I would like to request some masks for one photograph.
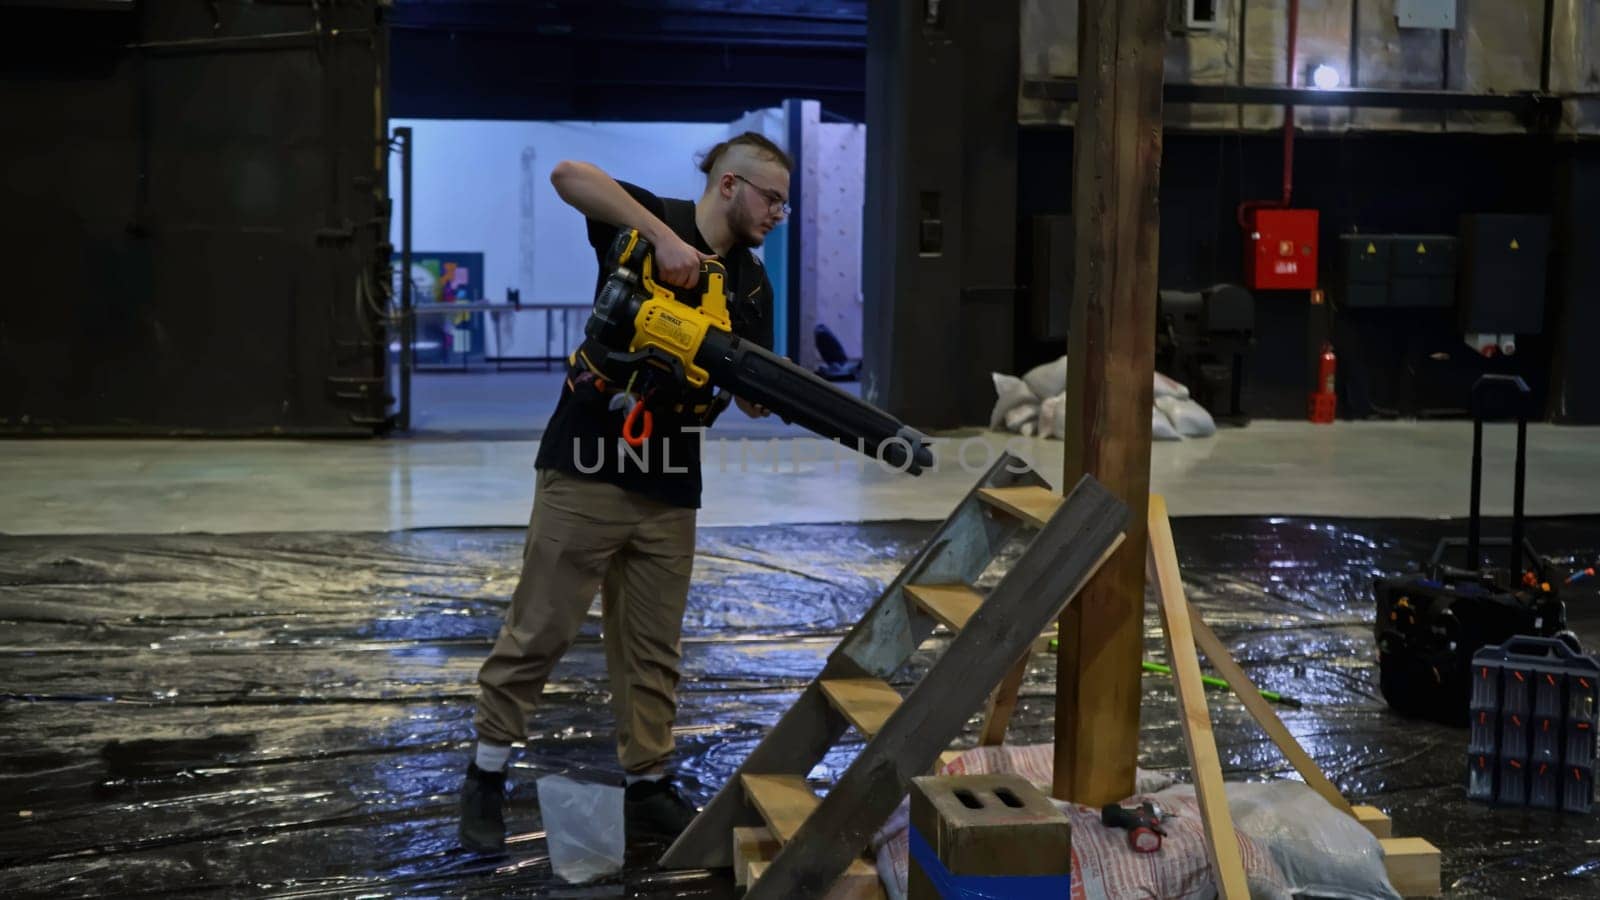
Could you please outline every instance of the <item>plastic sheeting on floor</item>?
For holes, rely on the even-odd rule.
[[[0,895],[528,896],[733,896],[724,873],[655,871],[659,846],[634,848],[623,874],[595,885],[566,887],[551,875],[533,783],[543,773],[615,778],[607,679],[594,616],[555,675],[527,748],[516,757],[508,855],[477,858],[455,847],[455,799],[470,738],[474,679],[515,579],[523,534],[515,530],[447,530],[400,533],[195,536],[0,537]],[[1189,595],[1258,683],[1304,700],[1304,709],[1279,708],[1289,727],[1346,794],[1389,811],[1398,834],[1423,836],[1443,848],[1446,890],[1457,896],[1591,896],[1600,891],[1600,819],[1490,808],[1465,801],[1460,767],[1467,733],[1390,715],[1378,695],[1370,626],[1369,579],[1426,557],[1439,537],[1463,532],[1459,522],[1208,518],[1174,522]],[[689,794],[707,801],[812,676],[846,630],[933,530],[933,522],[704,529],[686,627],[679,746]],[[1293,772],[1237,704],[1209,694],[1228,779],[1283,777]],[[1170,681],[1145,676],[1141,765],[1154,770],[1186,767]],[[1011,732],[1018,742],[1052,740],[1054,659],[1035,658]],[[1600,518],[1534,519],[1528,534],[1542,552],[1591,564],[1600,545]],[[1571,621],[1588,649],[1600,648],[1600,598],[1589,592],[1569,598]],[[817,768],[821,788],[848,765],[856,746],[843,744]],[[939,652],[935,639],[902,672],[904,689]],[[1165,658],[1154,608],[1146,618],[1148,658]]]

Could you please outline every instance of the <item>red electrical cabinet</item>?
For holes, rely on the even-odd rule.
[[[1313,290],[1318,285],[1318,211],[1301,209],[1259,209],[1254,211],[1254,229],[1248,236],[1246,268],[1248,287],[1255,290]]]

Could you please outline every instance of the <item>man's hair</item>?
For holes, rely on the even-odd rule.
[[[738,146],[751,147],[758,155],[776,162],[792,173],[794,167],[792,159],[781,147],[759,133],[747,131],[739,135],[719,143],[705,153],[699,165],[699,170],[709,176],[718,162],[729,149]]]

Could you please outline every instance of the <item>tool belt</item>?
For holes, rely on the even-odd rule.
[[[676,431],[684,427],[710,427],[731,402],[732,396],[725,391],[697,390],[677,382],[671,375],[644,366],[631,372],[607,372],[604,367],[605,350],[586,341],[569,356],[565,388],[580,402],[599,404],[624,416],[624,438],[634,447],[653,435],[657,425]]]

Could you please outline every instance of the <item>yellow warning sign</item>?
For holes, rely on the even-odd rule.
[[[1371,254],[1375,254],[1377,251],[1374,243],[1369,242],[1366,248],[1366,253]]]
[[[1416,252],[1419,254],[1426,254],[1427,251],[1424,243],[1420,243],[1417,245]]]
[[[1510,250],[1519,250],[1520,246],[1517,240],[1513,238],[1510,243]]]

